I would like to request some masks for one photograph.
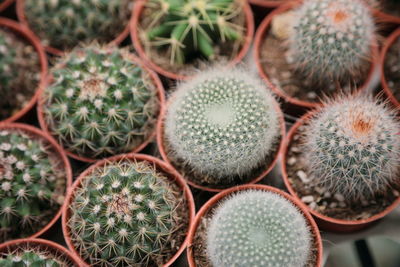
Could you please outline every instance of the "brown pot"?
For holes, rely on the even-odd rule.
[[[1,12],[8,8],[15,0],[3,0],[1,4],[0,2],[0,12]]]
[[[190,76],[174,73],[154,63],[151,59],[146,53],[144,49],[140,40],[139,32],[140,26],[140,21],[141,15],[145,7],[147,0],[140,0],[136,4],[132,18],[130,30],[131,39],[136,51],[141,59],[154,70],[158,73],[164,76],[174,80],[186,80],[192,77]],[[243,10],[245,14],[246,18],[246,24],[247,30],[244,44],[240,51],[233,60],[228,63],[232,66],[238,64],[244,57],[247,53],[250,47],[253,38],[254,30],[254,24],[253,15],[250,6],[246,1],[243,6]]]
[[[281,136],[280,143],[277,150],[273,161],[267,166],[266,166],[264,171],[260,174],[249,181],[248,184],[253,184],[258,182],[264,178],[273,168],[278,160],[279,156],[283,150],[283,141],[286,134],[286,130],[284,118],[282,111],[279,107],[278,103],[275,103],[275,108],[279,115],[280,119]],[[158,149],[163,160],[167,163],[178,172],[180,173],[178,168],[174,166],[172,162],[169,158],[165,148],[165,143],[166,141],[164,137],[164,122],[168,106],[170,102],[168,102],[161,112],[161,118],[158,122],[157,127],[157,137],[156,135],[157,141]],[[220,192],[225,189],[209,187],[197,184],[191,181],[187,177],[183,177],[188,184],[193,187],[199,189],[203,191],[216,192]]]
[[[254,57],[257,68],[260,75],[264,80],[273,90],[278,96],[284,100],[284,102],[289,104],[290,108],[299,109],[308,109],[315,108],[322,105],[320,102],[310,102],[295,98],[291,97],[286,93],[278,88],[270,79],[267,74],[264,70],[261,58],[261,54],[262,46],[264,41],[264,37],[268,34],[274,16],[279,15],[288,11],[298,6],[302,2],[298,0],[295,0],[279,7],[271,12],[262,22],[258,29],[256,33],[254,44]],[[363,85],[358,88],[358,91],[362,91],[366,89],[373,79],[373,75],[376,68],[378,66],[379,56],[378,46],[374,43],[375,44],[371,44],[372,54],[372,60],[370,69],[366,80]]]
[[[249,189],[269,191],[277,194],[283,197],[289,201],[301,211],[307,221],[310,228],[310,231],[314,237],[314,246],[316,250],[316,267],[322,266],[322,258],[323,252],[322,240],[317,225],[312,217],[307,210],[307,208],[302,202],[286,193],[276,188],[270,186],[255,184],[252,185],[242,185],[230,188],[219,193],[206,202],[201,208],[198,212],[189,232],[189,237],[187,251],[187,257],[190,267],[196,267],[195,259],[193,254],[194,238],[198,227],[201,222],[202,218],[212,211],[212,209],[220,203],[220,201],[228,197],[232,194],[240,191]]]
[[[65,257],[65,259],[69,261],[68,264],[73,264],[67,266],[77,266],[75,267],[81,266],[81,261],[69,251],[64,247],[54,242],[48,240],[35,238],[27,238],[25,239],[21,239],[9,241],[2,244],[0,244],[0,255],[4,253],[12,253],[19,250],[23,248],[37,248],[45,251],[50,252],[55,255]]]
[[[312,214],[316,221],[320,229],[331,232],[342,233],[348,233],[358,231],[370,226],[375,222],[388,214],[396,208],[400,203],[400,197],[393,203],[380,213],[376,214],[371,217],[366,219],[354,220],[349,220],[337,219],[330,217],[324,215],[314,210],[307,206],[305,206],[308,211]],[[314,115],[316,111],[310,111],[296,122],[292,127],[289,132],[284,143],[283,158],[281,164],[281,169],[284,182],[286,187],[290,193],[296,200],[301,202],[301,200],[294,188],[292,186],[288,176],[286,164],[288,150],[291,142],[299,127],[301,126]]]
[[[24,1],[26,0],[16,0],[16,11],[18,20],[27,28],[30,28],[27,20],[25,15],[24,6]],[[114,46],[113,45],[117,46],[128,37],[129,33],[129,22],[123,31],[123,32],[118,35],[114,40],[109,43],[110,46]],[[61,56],[63,55],[65,51],[49,46],[45,46],[45,50],[49,53],[57,56]]]
[[[392,88],[389,87],[385,74],[385,69],[384,71],[385,66],[385,62],[387,53],[390,48],[399,37],[400,39],[400,28],[399,28],[389,36],[384,45],[381,55],[381,74],[382,72],[381,79],[382,86],[383,88],[385,93],[391,102],[392,103],[397,107],[399,107],[400,106],[400,102],[396,98],[393,93]]]
[[[189,214],[189,221],[188,230],[189,230],[194,220],[195,214],[195,206],[192,194],[188,186],[180,175],[173,169],[161,160],[148,155],[131,153],[133,154],[127,154],[115,156],[97,162],[81,173],[68,192],[66,200],[66,205],[63,206],[62,225],[63,234],[69,249],[78,257],[83,261],[79,253],[74,246],[70,234],[70,230],[68,226],[68,221],[71,215],[71,212],[69,208],[70,204],[73,200],[75,191],[80,187],[82,182],[93,170],[110,162],[120,161],[121,160],[126,159],[134,161],[146,161],[152,163],[158,170],[167,175],[167,177],[175,182],[182,190],[188,203],[187,211]],[[164,267],[171,266],[186,248],[188,241],[188,236],[187,236],[176,253],[168,262],[163,265]],[[89,266],[86,262],[84,266]]]
[[[35,93],[32,97],[28,104],[19,111],[10,117],[0,122],[13,122],[18,120],[25,116],[35,105],[39,96],[39,90],[45,83],[45,78],[47,74],[48,70],[48,66],[47,59],[45,52],[40,42],[31,31],[30,31],[25,27],[12,20],[5,18],[0,18],[0,27],[4,27],[9,29],[17,35],[23,39],[29,44],[34,47],[38,55],[40,63],[40,80]]]
[[[64,165],[65,170],[66,174],[66,186],[65,193],[67,193],[72,184],[72,180],[73,176],[72,171],[69,160],[63,150],[50,135],[36,128],[29,125],[16,123],[0,123],[0,130],[4,130],[6,129],[10,130],[14,129],[22,131],[42,139],[49,143],[54,151],[58,154]],[[36,233],[30,236],[30,238],[34,238],[40,236],[49,230],[55,223],[61,215],[63,206],[61,206],[59,210],[52,219],[46,226]]]
[[[157,121],[159,121],[161,117],[161,111],[165,104],[165,94],[162,82],[161,81],[156,73],[145,66],[141,62],[137,57],[132,54],[128,55],[132,61],[140,65],[144,70],[144,71],[148,72],[154,83],[157,89],[157,94],[159,101],[160,109]],[[37,113],[39,122],[41,129],[47,133],[47,134],[52,135],[44,117],[43,107],[44,101],[42,95],[44,90],[51,82],[51,74],[47,78],[44,86],[40,89],[39,94],[39,98],[37,108]],[[71,152],[66,149],[64,149],[67,155],[72,158],[77,160],[88,163],[94,163],[100,159],[93,159],[77,155]],[[152,141],[156,134],[156,130],[154,128],[154,132],[139,146],[132,151],[132,153],[137,153],[143,149]]]

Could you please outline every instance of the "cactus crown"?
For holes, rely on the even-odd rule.
[[[124,160],[119,162],[111,163],[95,169],[82,181],[82,186],[76,190],[70,209],[72,214],[68,223],[71,230],[73,242],[80,252],[82,257],[92,264],[100,264],[100,266],[148,266],[154,264],[163,252],[177,228],[178,215],[176,209],[180,202],[174,194],[175,189],[162,174],[157,172],[148,162],[133,162]]]
[[[303,2],[300,7],[296,10],[297,18],[294,22],[294,29],[290,37],[289,48],[289,57],[300,69],[313,78],[321,80],[321,77],[342,80],[359,74],[367,59],[371,58],[371,47],[374,41],[374,23],[368,7],[362,0],[312,0]]]
[[[0,266],[9,267],[32,267],[34,266],[39,267],[58,267],[65,266],[64,263],[57,260],[53,258],[45,252],[36,251],[32,250],[31,251],[26,251],[7,254],[3,255],[3,258],[0,258]]]
[[[0,30],[0,91],[3,95],[11,88],[9,88],[14,76],[13,73],[13,65],[16,52],[15,48],[13,47],[12,40],[6,33]]]
[[[44,142],[21,131],[12,129],[14,130],[0,130],[0,240],[4,241],[8,239],[28,236],[33,234],[38,231],[51,220],[63,202],[65,190],[65,173],[59,169],[59,164],[53,155],[51,155],[47,146]]]
[[[170,152],[172,158],[181,159],[187,162],[189,167],[199,174],[210,176],[210,182],[216,184],[223,184],[227,180],[231,181],[236,176],[243,178],[261,164],[265,163],[265,158],[271,154],[280,135],[279,115],[277,109],[277,104],[272,94],[259,79],[240,69],[228,69],[218,68],[203,72],[192,80],[180,85],[176,93],[172,97],[166,116],[164,129]]]
[[[48,45],[61,49],[70,49],[82,42],[90,42],[96,40],[102,43],[106,43],[110,42],[118,36],[124,29],[128,23],[131,11],[132,0],[24,0],[24,12],[29,25],[36,34]]]
[[[235,266],[252,266],[256,267],[273,266],[298,267],[305,266],[311,252],[311,233],[304,217],[294,205],[276,193],[258,190],[247,190],[232,195],[217,208],[211,218],[207,233],[207,253],[209,258],[214,266],[228,267]]]
[[[158,111],[158,104],[157,91],[153,81],[148,72],[129,58],[129,54],[117,48],[103,48],[92,45],[84,48],[77,48],[60,61],[51,71],[54,81],[44,92],[43,103],[44,116],[51,132],[67,150],[78,155],[93,158],[97,158],[132,151],[143,143],[153,132]]]
[[[309,169],[313,175],[320,183],[334,193],[340,193],[350,200],[372,197],[378,193],[384,193],[395,181],[399,181],[400,165],[400,134],[400,127],[394,111],[389,110],[384,104],[378,104],[368,97],[357,97],[343,97],[329,103],[312,118],[305,131],[304,144],[305,157],[309,159],[310,164]]]
[[[235,18],[238,17],[242,9],[240,1],[234,0],[150,0],[147,5],[150,10],[149,15],[151,20],[148,27],[145,28],[145,44],[158,48],[166,48],[170,58],[171,64],[182,64],[189,61],[194,57],[201,56],[208,59],[213,59],[217,55],[214,46],[221,43],[240,41],[242,40],[244,30],[242,26],[235,23]]]

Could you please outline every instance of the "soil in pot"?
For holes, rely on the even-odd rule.
[[[397,38],[389,48],[385,56],[384,67],[384,75],[387,82],[388,86],[396,100],[400,103],[400,38]]]

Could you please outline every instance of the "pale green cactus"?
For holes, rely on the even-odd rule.
[[[0,266],[7,267],[59,267],[66,266],[61,262],[57,261],[57,260],[50,257],[45,252],[27,251],[23,251],[25,252],[12,253],[4,255],[3,254],[3,258],[0,258]]]

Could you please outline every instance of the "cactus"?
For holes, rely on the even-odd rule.
[[[117,161],[95,168],[82,182],[82,186],[77,189],[70,207],[72,215],[68,221],[73,243],[86,261],[92,264],[96,263],[100,266],[152,266],[163,253],[178,226],[178,214],[176,210],[179,202],[173,190],[175,190],[162,173],[157,172],[153,166],[144,161],[134,162],[127,160]]]
[[[69,54],[60,60],[57,65],[50,71],[55,81],[44,91],[43,100],[43,109],[44,117],[50,131],[68,151],[83,157],[98,158],[132,151],[142,144],[154,132],[155,122],[158,115],[158,106],[157,89],[147,70],[130,58],[128,53],[118,48],[102,48],[94,45],[75,49]]]
[[[304,1],[296,11],[296,18],[293,24],[293,31],[289,39],[289,62],[295,63],[299,70],[317,81],[332,80],[344,81],[358,76],[362,73],[371,56],[371,47],[375,40],[375,32],[374,23],[368,7],[366,5],[363,0],[312,0],[310,1]]]
[[[273,266],[298,267],[305,266],[310,257],[312,236],[303,214],[290,202],[276,193],[258,190],[247,190],[236,193],[223,202],[213,213],[207,232],[207,255],[213,266],[229,267],[236,266],[252,266],[256,267]]]
[[[58,267],[65,266],[64,263],[57,260],[53,258],[45,252],[30,250],[21,252],[5,254],[2,259],[0,257],[0,266],[7,267],[32,267],[34,266],[39,267],[43,266],[44,267]]]
[[[340,193],[350,201],[371,198],[377,194],[384,193],[389,190],[392,184],[399,182],[400,167],[400,134],[400,126],[394,111],[368,97],[342,97],[329,103],[311,119],[305,130],[303,151],[309,163],[309,170],[316,181],[333,193]]]
[[[62,50],[71,49],[82,42],[88,43],[95,40],[102,43],[108,43],[115,39],[124,29],[128,24],[131,13],[132,5],[133,0],[24,0],[24,12],[28,23],[31,29],[43,40],[45,44]]]
[[[0,92],[2,96],[8,94],[9,88],[11,84],[14,77],[13,72],[14,59],[16,55],[16,51],[12,43],[12,40],[4,31],[0,30]],[[1,101],[0,102],[0,106],[2,106]],[[4,98],[7,99],[7,97]]]
[[[33,234],[40,230],[45,224],[49,223],[63,202],[65,190],[65,172],[60,170],[59,163],[55,157],[48,149],[48,145],[39,139],[29,135],[21,130],[0,130],[0,242],[9,239],[28,236]]]
[[[261,81],[244,70],[216,68],[201,73],[192,80],[180,85],[177,91],[171,98],[171,102],[166,115],[164,130],[167,143],[170,151],[168,156],[174,161],[184,160],[188,168],[192,169],[197,174],[208,176],[208,182],[217,185],[228,183],[243,182],[254,169],[265,163],[265,159],[273,152],[280,136],[279,114],[277,110],[277,105],[272,94]]]
[[[161,49],[167,49],[167,53],[170,58],[170,63],[180,65],[188,62],[194,58],[201,56],[207,59],[214,59],[217,53],[215,46],[224,43],[240,42],[243,38],[243,34],[244,30],[242,25],[238,25],[235,19],[239,16],[242,11],[241,2],[236,0],[149,0],[147,6],[150,10],[149,14],[150,18],[149,26],[145,27],[144,38],[145,45],[149,45]]]

